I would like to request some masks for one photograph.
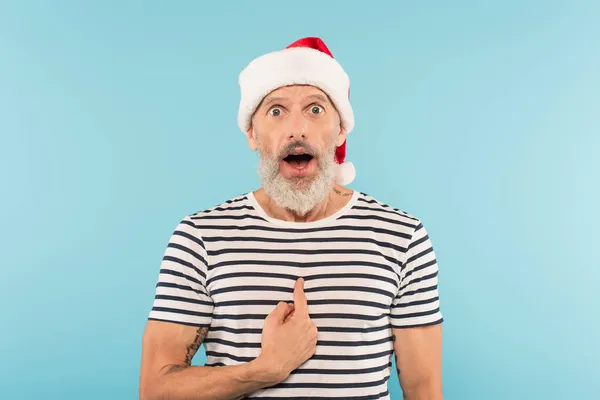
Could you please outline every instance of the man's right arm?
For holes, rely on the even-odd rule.
[[[208,331],[208,327],[196,327],[173,323],[149,320],[143,338],[139,395],[142,400],[168,399],[221,400],[238,399],[263,388],[273,386],[286,377],[279,371],[272,370],[272,366],[259,357],[248,363],[231,366],[213,367],[191,366],[191,360],[201,345]]]

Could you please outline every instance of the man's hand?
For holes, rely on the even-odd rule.
[[[312,322],[309,316],[307,300],[304,291],[304,280],[300,277],[296,282],[294,288],[294,306],[280,301],[277,306],[266,318],[262,334],[262,350],[260,356],[256,359],[272,371],[278,382],[287,378],[289,374],[315,354],[317,339],[317,328]]]

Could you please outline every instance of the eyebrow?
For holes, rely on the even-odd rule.
[[[263,105],[263,107],[266,107],[274,103],[282,102],[283,101],[288,99],[284,97],[270,97]],[[330,103],[326,96],[316,93],[318,94],[313,94],[306,97],[309,99],[316,99],[321,101],[322,102],[326,103]]]
[[[308,96],[308,98],[312,98],[317,99],[325,103],[328,103],[329,101],[326,97],[320,94],[315,94]]]

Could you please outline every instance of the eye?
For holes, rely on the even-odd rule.
[[[280,107],[276,106],[270,109],[268,113],[273,116],[280,116],[282,113],[282,111]]]
[[[322,107],[317,105],[315,105],[311,106],[311,110],[310,108],[312,114],[319,114],[323,112],[324,111]]]

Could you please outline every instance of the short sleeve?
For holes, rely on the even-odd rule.
[[[205,246],[194,223],[187,215],[177,226],[170,239],[161,262],[153,306],[148,319],[178,323],[193,326],[210,326],[214,307],[213,302],[206,288],[207,258]]]
[[[405,260],[401,268],[399,289],[392,303],[392,308],[390,314],[392,328],[403,328],[432,325],[443,322],[440,306],[438,287],[438,266],[435,253],[427,231],[421,221],[417,220],[417,224],[408,245]]]

